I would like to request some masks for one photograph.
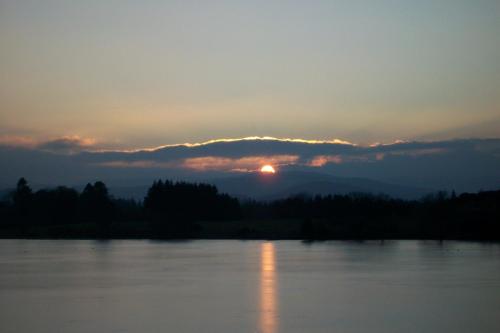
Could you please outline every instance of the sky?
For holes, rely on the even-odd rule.
[[[500,137],[500,4],[499,0],[345,1],[240,1],[95,0],[71,1],[0,0],[0,144],[25,144],[62,139],[79,140],[85,145],[121,149],[130,149],[185,142],[201,142],[212,139],[263,136],[325,140],[339,139],[360,144],[401,140],[435,140],[476,137]]]

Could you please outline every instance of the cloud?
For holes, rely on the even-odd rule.
[[[410,149],[396,149],[383,152],[379,152],[374,154],[375,155],[370,154],[368,159],[373,161],[373,157],[377,161],[381,161],[388,157],[395,156],[405,156],[415,158],[423,156],[431,155],[444,154],[450,151],[449,149],[441,147],[436,147],[434,148]]]
[[[328,163],[333,163],[338,164],[342,163],[342,157],[339,155],[328,156],[326,155],[318,155],[320,156],[315,156],[311,161],[307,163],[308,166],[315,167],[321,167]]]
[[[205,146],[217,143],[229,143],[249,141],[266,141],[298,143],[311,144],[326,144],[345,145],[356,146],[356,144],[343,140],[339,139],[323,140],[316,140],[297,138],[280,138],[269,136],[248,136],[250,137],[236,138],[223,138],[208,140],[203,142],[174,144],[164,145],[152,148],[128,150],[129,152],[140,151],[154,151],[166,148],[179,147],[187,147],[191,148]]]
[[[296,164],[299,160],[299,155],[274,155],[270,156],[247,156],[239,158],[234,158],[215,156],[207,156],[188,158],[172,161],[163,162],[152,160],[137,160],[133,161],[119,160],[99,163],[96,165],[111,168],[139,168],[143,169],[154,168],[169,168],[186,169],[194,171],[219,171],[242,172],[251,172],[259,170],[263,165],[270,164],[277,167]]]
[[[390,156],[406,156],[415,158],[420,156],[440,154],[446,153],[448,150],[444,148],[426,148],[422,149],[416,149],[398,150],[398,149],[390,151],[373,153],[354,154],[336,155],[320,155],[314,156],[311,160],[306,163],[307,166],[312,167],[322,167],[330,163],[339,164],[353,162],[372,162],[381,161]]]
[[[247,156],[239,158],[231,158],[211,156],[190,158],[185,159],[181,165],[181,167],[197,171],[226,171],[251,172],[259,170],[264,165],[268,164],[277,167],[297,164],[299,157],[298,155],[275,155],[273,156]]]
[[[79,136],[66,136],[59,138],[55,139],[41,143],[36,146],[37,149],[56,153],[60,153],[71,154],[90,149],[96,144],[96,140],[89,138],[83,138]]]
[[[104,162],[94,164],[98,166],[113,168],[137,168],[141,169],[158,168],[175,168],[178,164],[171,162],[160,162],[152,160],[140,160],[132,161],[116,160],[114,161]]]
[[[102,157],[113,155],[113,159],[103,161],[95,165],[111,168],[172,169],[191,171],[253,172],[260,169],[262,165],[269,164],[279,168],[285,168],[291,166],[321,168],[330,164],[343,165],[354,163],[374,163],[382,161],[389,157],[406,157],[415,158],[428,155],[444,154],[455,144],[446,142],[434,143],[405,142],[401,141],[391,144],[382,144],[371,146],[361,146],[313,140],[305,142],[301,139],[279,139],[268,137],[251,137],[240,139],[219,139],[208,141],[212,143],[181,145],[175,145],[155,150],[141,150],[133,152],[102,152]]]
[[[32,148],[36,147],[38,143],[37,142],[34,138],[24,136],[6,135],[2,135],[4,136],[0,136],[0,145],[2,146],[13,147],[28,148]]]
[[[22,138],[3,138],[3,142],[33,149],[0,147],[0,184],[10,184],[21,176],[40,183],[55,184],[67,183],[74,184],[86,182],[90,179],[112,180],[121,186],[125,181],[139,183],[145,179],[164,178],[191,180],[213,177],[229,172],[256,172],[263,164],[271,164],[283,172],[290,171],[299,172],[310,171],[342,177],[367,178],[420,187],[439,188],[453,188],[459,190],[470,190],[498,188],[500,179],[500,139],[478,139],[426,142],[407,142],[379,145],[373,147],[336,144],[306,144],[298,142],[266,141],[238,141],[227,143],[218,143],[192,147],[181,146],[152,151],[143,150],[135,152],[103,151],[96,149],[100,144],[94,144],[94,140],[71,137],[47,141],[41,144]]]
[[[71,154],[90,149],[95,147],[96,143],[96,140],[91,138],[86,138],[74,135],[75,136],[65,136],[47,140],[39,140],[32,137],[24,136],[19,136],[5,135],[0,137],[0,146],[19,148],[35,149],[37,150],[56,153]]]

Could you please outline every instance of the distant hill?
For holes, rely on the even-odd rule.
[[[317,195],[360,193],[383,194],[396,198],[407,199],[417,199],[429,193],[436,191],[436,189],[406,186],[362,178],[337,177],[321,173],[297,171],[290,171],[269,175],[258,173],[246,173],[222,177],[202,179],[198,181],[215,185],[220,191],[242,199],[273,200],[287,197],[298,194]],[[117,198],[131,198],[142,201],[152,183],[146,182],[140,185],[125,185],[115,184],[110,186],[110,193]],[[75,186],[79,191],[84,186]]]
[[[242,198],[250,198],[264,200],[270,200],[282,198],[297,194],[303,194],[312,195],[345,194],[357,192],[376,194],[385,194],[393,197],[407,199],[416,199],[434,190],[399,185],[359,178],[349,178],[337,177],[325,174],[309,172],[281,172],[283,173],[272,174],[250,173],[237,176],[208,180],[206,181],[217,186],[220,191]]]

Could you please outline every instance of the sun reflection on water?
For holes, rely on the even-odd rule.
[[[277,318],[278,310],[276,287],[277,282],[276,277],[275,252],[274,244],[270,243],[263,243],[261,246],[261,263],[260,286],[260,331],[263,333],[276,333],[278,324]]]

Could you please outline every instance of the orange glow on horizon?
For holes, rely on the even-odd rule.
[[[185,159],[180,166],[191,170],[200,171],[214,170],[240,172],[254,172],[258,171],[271,173],[268,167],[266,167],[266,171],[262,171],[262,165],[269,166],[275,171],[276,171],[274,166],[280,166],[297,164],[299,161],[299,155],[266,155],[264,156],[247,156],[236,158],[213,156],[194,157]]]

